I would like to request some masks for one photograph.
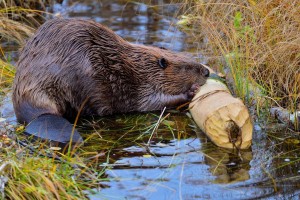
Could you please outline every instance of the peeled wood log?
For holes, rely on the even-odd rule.
[[[201,129],[211,140],[214,143],[218,146],[226,148],[236,148],[245,149],[251,147],[253,125],[247,108],[240,99],[233,97],[225,84],[220,80],[212,78],[209,78],[205,85],[201,86],[199,90],[193,99],[189,106],[189,109],[195,122]]]

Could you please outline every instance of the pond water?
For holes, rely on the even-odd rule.
[[[299,199],[300,191],[300,168],[299,159],[300,151],[299,144],[291,139],[291,134],[286,134],[284,129],[276,133],[262,129],[256,124],[252,148],[239,153],[234,151],[219,148],[212,144],[185,113],[171,111],[163,114],[168,116],[155,129],[160,113],[135,113],[96,119],[91,119],[87,122],[83,122],[80,131],[86,133],[86,143],[82,150],[86,152],[103,152],[104,156],[97,161],[100,170],[104,168],[106,169],[101,188],[87,191],[89,199],[227,199]],[[199,54],[202,45],[173,26],[176,21],[175,14],[179,5],[175,4],[168,5],[169,1],[158,0],[153,2],[156,6],[119,0],[87,0],[77,1],[66,0],[61,4],[55,4],[49,11],[65,17],[76,17],[92,19],[109,27],[128,41],[150,45],[161,46],[176,51],[183,51],[191,53],[202,62],[206,62],[205,58]]]

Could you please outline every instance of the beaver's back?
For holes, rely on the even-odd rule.
[[[71,113],[79,109],[80,105],[87,97],[87,93],[91,92],[88,88],[96,88],[95,83],[92,78],[96,70],[92,68],[91,53],[95,45],[95,41],[103,38],[108,37],[117,41],[122,39],[106,28],[101,25],[91,21],[74,19],[55,19],[47,22],[37,30],[35,34],[26,44],[21,52],[19,60],[16,66],[17,69],[13,89],[13,101],[18,121],[27,123],[40,114],[45,112],[59,115]],[[102,60],[96,60],[99,65]],[[100,36],[94,39],[95,34]],[[97,44],[98,51],[101,51]],[[65,105],[69,106],[67,110]]]

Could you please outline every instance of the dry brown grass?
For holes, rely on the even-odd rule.
[[[12,79],[13,81],[15,71],[14,67],[10,64],[10,60],[6,57],[2,48],[2,44],[7,43],[13,44],[20,47],[24,45],[25,41],[28,37],[32,36],[34,29],[29,25],[30,23],[25,24],[25,22],[29,20],[26,16],[26,14],[30,15],[31,14],[39,14],[39,11],[33,10],[17,7],[2,7],[3,1],[0,4],[0,44],[1,42],[0,51],[0,91],[3,91],[3,89],[11,85]],[[19,20],[15,20],[16,17]],[[9,4],[4,4],[7,5]]]
[[[9,41],[14,42],[21,45],[24,44],[24,40],[32,35],[34,29],[19,22],[9,19],[2,15],[1,17],[2,12],[1,11],[3,10],[0,10],[0,26],[1,30],[0,34],[1,36],[1,40],[5,40]]]
[[[4,1],[0,1],[0,8],[6,8],[17,7],[21,7],[25,9],[30,9],[45,10],[47,5],[51,4],[54,1],[52,0],[2,0]]]
[[[2,14],[0,9],[0,43],[7,42],[12,42],[19,46],[23,45],[25,42],[25,38],[27,38],[32,35],[34,29],[28,26],[22,24],[13,20],[9,19]],[[5,88],[11,85],[12,82],[14,77],[15,70],[14,68],[10,63],[9,59],[6,58],[2,49],[2,46],[0,46],[0,91]]]
[[[244,98],[249,95],[247,83],[251,83],[261,89],[261,93],[271,99],[273,103],[277,102],[282,106],[292,110],[299,108],[300,98],[300,2],[297,0],[266,0],[262,1],[254,0],[201,0],[194,2],[186,1],[183,7],[185,14],[185,18],[183,22],[192,32],[196,40],[200,41],[204,38],[209,39],[205,50],[209,50],[209,57],[226,58],[226,63],[230,70],[233,79],[236,92],[238,95]],[[222,69],[222,64],[219,64],[219,69]]]

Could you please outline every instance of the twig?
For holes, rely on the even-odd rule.
[[[160,116],[159,117],[159,118],[151,134],[146,146],[149,147],[150,145],[150,143],[154,133],[156,132],[159,126],[159,125],[164,118],[165,120],[165,116],[162,120],[162,117],[166,109],[166,108],[165,106]]]

